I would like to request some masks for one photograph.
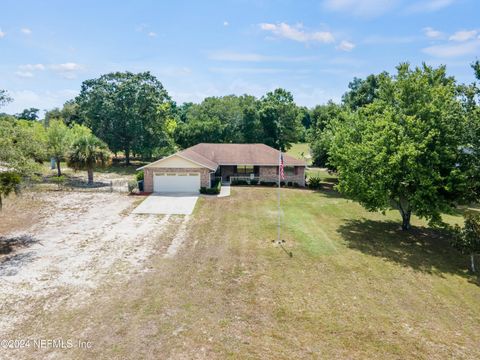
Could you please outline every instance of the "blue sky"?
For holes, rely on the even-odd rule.
[[[383,71],[394,72],[396,64],[406,61],[416,65],[424,61],[432,65],[446,64],[449,72],[462,82],[474,81],[469,64],[480,55],[480,0],[307,0],[155,1],[138,0],[134,1],[38,1],[2,0],[0,7],[0,89],[7,89],[15,101],[1,110],[12,114],[28,107],[47,109],[59,106],[78,93],[82,81],[113,71],[150,71],[159,78],[175,101],[201,101],[204,97],[247,93],[259,96],[279,86],[291,90],[298,104],[310,106],[332,100],[338,101],[352,79]]]

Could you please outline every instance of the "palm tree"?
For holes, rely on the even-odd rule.
[[[93,185],[93,171],[96,166],[104,166],[110,156],[110,151],[105,143],[91,133],[85,133],[87,134],[82,134],[73,142],[71,151],[68,160],[68,165],[76,170],[87,170],[88,176],[88,184]]]

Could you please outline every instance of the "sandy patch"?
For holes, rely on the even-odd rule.
[[[127,279],[129,275],[148,270],[145,264],[150,255],[158,248],[158,243],[171,221],[170,216],[146,215],[131,214],[134,204],[135,198],[113,193],[97,193],[63,192],[61,193],[43,193],[39,195],[45,203],[37,222],[21,231],[0,234],[4,242],[9,246],[16,246],[14,251],[0,255],[0,332],[0,336],[12,330],[17,322],[27,319],[30,312],[34,312],[39,300],[46,299],[44,306],[48,309],[53,309],[60,303],[64,306],[76,306],[87,298],[91,292],[107,279]]]

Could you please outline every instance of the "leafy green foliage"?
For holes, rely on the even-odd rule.
[[[275,91],[267,93],[261,100],[260,115],[260,119],[263,129],[263,142],[268,145],[284,151],[288,150],[293,142],[298,141],[301,130],[301,124],[298,115],[298,108],[294,102],[292,94],[284,89],[276,89]]]
[[[27,108],[29,109],[25,109],[20,113],[15,115],[16,118],[22,120],[35,121],[39,119],[39,114],[40,109],[36,108]]]
[[[111,150],[115,153],[120,151],[124,152],[127,164],[129,164],[131,153],[150,159],[158,148],[173,148],[174,144],[172,137],[175,125],[171,100],[163,85],[152,75],[148,72],[135,74],[128,72],[117,72],[103,75],[97,79],[88,80],[83,82],[80,94],[75,100],[79,107],[78,113],[85,125],[92,129],[93,133],[107,143]]]
[[[403,220],[402,229],[410,228],[410,217],[412,213],[429,220],[433,224],[441,222],[441,213],[450,212],[457,202],[471,197],[470,186],[460,164],[465,128],[465,117],[456,93],[455,80],[446,76],[444,66],[437,69],[425,66],[411,70],[407,64],[403,64],[398,67],[397,77],[383,77],[378,89],[378,98],[349,117],[342,123],[337,123],[330,152],[332,160],[339,173],[339,190],[359,202],[370,211],[385,210],[393,206],[400,211]]]
[[[320,190],[322,187],[322,181],[320,177],[317,177],[316,176],[308,178],[307,186],[311,189],[316,190]]]
[[[201,194],[216,195],[220,194],[221,188],[221,181],[217,180],[214,185],[210,188],[202,187],[200,188],[200,192]]]
[[[137,181],[141,181],[144,180],[144,171],[142,170],[140,171],[138,171],[135,176]]]
[[[40,123],[27,121],[23,120],[19,121],[11,117],[0,117],[0,165],[18,173],[23,177],[34,177],[35,173],[39,171],[39,163],[45,159],[45,135],[43,127]]]
[[[348,116],[349,111],[343,107],[330,101],[325,105],[318,105],[312,110],[311,117],[311,126],[308,135],[312,157],[313,165],[333,169],[333,166],[329,160],[329,150],[331,146],[332,138],[335,131],[333,124],[340,123],[345,116]]]
[[[68,162],[69,166],[77,170],[87,170],[88,174],[88,184],[93,184],[93,171],[96,166],[104,166],[110,158],[110,153],[106,144],[102,141],[92,134],[84,134],[74,140],[71,151],[68,158]]]
[[[58,119],[50,121],[46,132],[48,155],[53,158],[54,158],[57,164],[57,176],[60,177],[61,175],[61,170],[60,163],[65,160],[68,155],[71,148],[74,137],[73,131],[64,124],[62,120]]]
[[[345,106],[353,110],[356,110],[373,102],[378,96],[378,92],[380,84],[383,80],[389,76],[386,72],[376,75],[373,74],[368,76],[365,80],[357,78],[350,82],[348,86],[350,90],[344,94],[342,100]]]
[[[6,90],[0,89],[0,107],[1,107],[12,101],[12,99],[8,94]]]
[[[0,211],[2,208],[2,202],[3,204],[2,198],[9,196],[13,192],[18,193],[20,188],[19,187],[21,181],[21,177],[18,173],[11,171],[0,172]]]
[[[452,244],[455,248],[462,252],[462,253],[471,255],[471,270],[475,273],[474,254],[480,254],[480,213],[468,212],[464,216],[465,219],[463,228],[456,226],[455,231],[455,235]]]

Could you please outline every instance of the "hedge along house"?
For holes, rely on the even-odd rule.
[[[216,180],[220,180],[224,183],[229,183],[235,180],[255,180],[259,182],[277,182],[279,167],[279,151],[264,144],[223,144],[201,143],[139,168],[144,170],[144,192],[199,192],[200,187],[210,188]],[[285,182],[295,184],[301,187],[305,186],[305,162],[283,153]]]

